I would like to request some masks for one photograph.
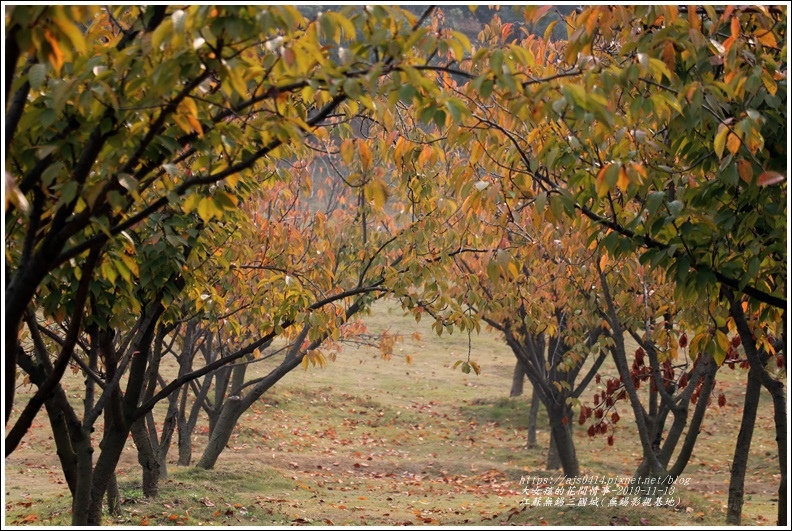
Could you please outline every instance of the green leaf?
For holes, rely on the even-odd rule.
[[[28,73],[28,80],[32,89],[35,90],[39,90],[43,86],[46,79],[47,71],[48,69],[46,64],[40,63],[32,65]]]
[[[663,202],[665,197],[665,192],[657,191],[649,193],[646,202],[646,209],[650,215],[654,215],[657,211],[659,207]]]
[[[79,187],[79,183],[75,181],[69,181],[61,188],[60,195],[61,195],[60,200],[63,204],[68,205],[76,198]]]
[[[684,203],[679,200],[675,200],[668,204],[668,209],[671,216],[676,217],[681,213],[684,208]]]

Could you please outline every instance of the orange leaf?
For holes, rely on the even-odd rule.
[[[296,55],[294,51],[290,48],[285,48],[283,51],[283,58],[285,62],[288,66],[292,66],[294,63],[296,59]]]
[[[201,137],[203,136],[203,130],[200,122],[195,117],[191,115],[187,115],[186,118],[193,130]]]
[[[753,175],[753,171],[750,163],[743,159],[737,160],[737,170],[740,177],[743,181],[749,184],[752,182]]]
[[[760,186],[768,186],[781,183],[785,181],[786,177],[778,172],[772,171],[765,171],[758,177],[757,184]]]
[[[630,182],[628,178],[627,173],[624,167],[622,166],[619,171],[617,182],[617,185],[622,191],[626,192]]]
[[[732,154],[736,154],[738,152],[741,145],[741,142],[738,136],[733,133],[729,133],[726,144],[729,150]]]
[[[673,70],[675,65],[675,61],[676,53],[672,41],[667,41],[661,54],[661,60],[665,63],[669,70]]]
[[[62,66],[64,62],[65,55],[61,49],[59,43],[47,28],[44,33],[44,37],[50,45],[51,51],[48,55],[48,59],[53,67],[55,74],[59,75]]]
[[[732,38],[736,40],[739,37],[741,28],[740,29],[740,25],[738,17],[733,17],[731,21],[731,34]]]
[[[368,170],[371,166],[372,160],[372,154],[367,144],[362,141],[358,141],[357,144],[358,150],[358,154],[360,158],[361,164],[361,168],[364,172]]]
[[[696,6],[692,5],[687,5],[688,20],[690,25],[692,29],[700,30],[701,24],[697,11]]]

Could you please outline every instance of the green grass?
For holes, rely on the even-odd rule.
[[[704,424],[698,445],[684,475],[692,484],[680,489],[679,508],[635,507],[530,507],[531,499],[521,492],[520,477],[545,475],[545,453],[549,440],[544,411],[540,410],[537,450],[524,448],[530,396],[508,398],[514,357],[495,334],[473,335],[470,356],[482,366],[482,375],[464,374],[451,368],[456,360],[468,358],[468,335],[436,336],[427,322],[415,323],[391,303],[382,303],[365,319],[371,332],[387,329],[402,336],[388,362],[375,349],[346,346],[326,368],[295,369],[246,413],[214,470],[206,471],[169,464],[169,479],[161,484],[161,496],[155,500],[144,499],[140,490],[140,473],[131,439],[119,465],[118,476],[123,503],[120,516],[107,519],[107,525],[376,525],[608,525],[613,517],[620,524],[640,525],[642,517],[651,525],[723,525],[725,518],[729,465],[738,428],[745,374],[722,370],[716,392],[727,394],[727,407],[713,407]],[[18,450],[5,460],[5,524],[69,525],[70,505],[43,414]],[[770,402],[763,396],[749,467],[744,524],[767,525],[774,523],[777,465]],[[629,410],[620,405],[621,422],[616,432],[617,444],[610,448],[603,438],[591,439],[575,424],[577,451],[584,475],[630,476],[641,456]],[[193,458],[197,460],[207,440],[205,418],[195,436]],[[267,373],[272,361],[251,366],[249,378]],[[71,376],[68,385],[79,385],[79,378]],[[613,367],[605,366],[602,374],[613,373]]]

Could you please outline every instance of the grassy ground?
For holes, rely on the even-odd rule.
[[[450,369],[456,360],[467,358],[468,335],[436,336],[425,321],[417,324],[391,304],[381,304],[366,320],[371,332],[387,329],[403,337],[390,361],[384,361],[374,349],[349,347],[324,369],[299,369],[290,374],[246,414],[214,471],[205,471],[171,464],[159,500],[144,499],[140,490],[140,474],[131,440],[117,472],[123,499],[122,514],[106,523],[118,525],[512,525],[724,525],[731,454],[739,426],[745,374],[722,369],[715,395],[726,394],[727,406],[711,408],[684,478],[690,484],[677,486],[676,507],[545,507],[543,492],[525,491],[520,478],[549,476],[544,469],[548,430],[539,431],[540,449],[525,449],[525,422],[530,397],[508,398],[514,357],[493,333],[473,337],[471,357],[483,367],[481,376]],[[5,525],[67,525],[70,521],[70,498],[59,469],[43,413],[19,449],[5,460]],[[748,468],[744,525],[772,525],[776,509],[777,463],[770,399],[763,395]],[[589,439],[582,428],[576,431],[577,451],[584,474],[591,476],[631,476],[640,457],[640,444],[623,405],[615,446],[609,447],[604,438]],[[199,455],[207,439],[205,424],[195,437],[195,454]],[[412,355],[412,365],[403,359]]]

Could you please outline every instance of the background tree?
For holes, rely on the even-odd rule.
[[[348,96],[372,107],[362,88],[388,93],[389,81],[378,84],[380,77],[410,61],[416,44],[432,48],[434,40],[418,30],[421,20],[397,10],[378,8],[353,14],[326,13],[314,20],[306,20],[290,7],[266,9],[197,7],[184,10],[161,7],[87,11],[22,7],[7,12],[8,37],[14,39],[7,58],[15,73],[8,110],[9,173],[20,177],[15,197],[30,197],[31,211],[12,206],[7,210],[7,255],[6,329],[19,330],[24,312],[46,311],[45,316],[64,323],[65,308],[42,309],[40,295],[73,290],[64,343],[50,371],[7,435],[7,452],[13,451],[45,399],[55,390],[80,338],[92,281],[111,281],[114,274],[130,285],[145,282],[132,256],[141,257],[135,248],[117,256],[108,251],[127,239],[135,246],[138,229],[160,212],[187,223],[171,243],[182,258],[164,265],[177,272],[168,278],[156,277],[149,289],[153,296],[139,306],[140,321],[109,385],[104,388],[104,400],[113,399],[115,416],[89,480],[80,483],[86,496],[75,497],[74,523],[100,523],[101,502],[132,423],[145,416],[153,405],[190,380],[254,351],[308,313],[332,301],[287,300],[272,317],[271,329],[228,356],[167,384],[148,399],[146,370],[158,361],[150,356],[160,322],[171,303],[188,285],[181,263],[203,257],[183,235],[198,239],[238,205],[240,190],[261,186],[261,180],[285,178],[282,172],[266,170],[282,145],[303,143],[304,135],[323,123]],[[14,403],[13,384],[20,349],[19,334],[6,335],[7,421]],[[337,46],[343,34],[351,53],[335,54],[352,60],[342,65],[331,60],[331,46],[321,48],[320,39]],[[18,52],[32,48],[31,64],[18,64]],[[116,386],[126,367],[129,372],[124,394]],[[64,48],[87,52],[67,57]],[[77,28],[92,16],[85,32]],[[112,267],[101,268],[106,256]],[[94,90],[79,91],[83,83]]]

